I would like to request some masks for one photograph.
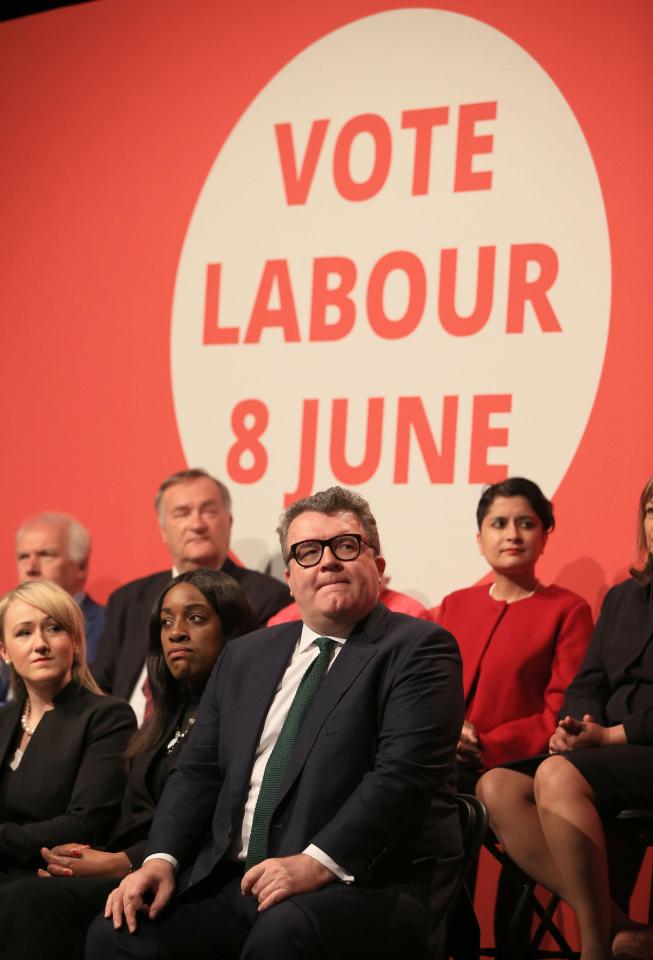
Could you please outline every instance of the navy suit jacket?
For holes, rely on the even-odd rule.
[[[149,640],[149,620],[152,609],[160,593],[173,576],[169,569],[130,582],[111,593],[106,610],[106,625],[92,669],[94,677],[103,690],[129,701],[145,661]],[[229,574],[243,587],[257,615],[257,622],[262,626],[271,616],[290,602],[289,590],[285,584],[270,576],[238,566],[227,558],[221,571]]]
[[[85,631],[87,650],[87,661],[89,665],[92,664],[95,658],[100,638],[103,632],[105,624],[105,607],[99,604],[86,593],[80,605],[84,617],[85,625]]]
[[[325,678],[305,721],[284,778],[270,834],[270,856],[299,854],[311,841],[363,884],[392,876],[419,860],[456,858],[461,850],[455,799],[455,749],[464,716],[460,657],[454,637],[433,623],[394,613],[379,604],[352,632]],[[256,751],[269,707],[301,633],[302,624],[296,622],[255,632],[227,645],[205,689],[196,724],[178,769],[171,774],[156,812],[147,853],[168,852],[178,859],[193,883],[208,875],[238,836]]]

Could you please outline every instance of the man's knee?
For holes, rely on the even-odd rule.
[[[296,958],[316,958],[326,956],[320,944],[318,935],[306,913],[292,900],[286,900],[268,909],[258,917],[247,939],[241,955],[241,960],[296,960]]]
[[[152,925],[144,921],[140,921],[138,931],[133,935],[129,934],[125,925],[119,930],[115,930],[111,921],[100,915],[91,924],[87,933],[85,956],[87,960],[154,960],[158,955],[159,939]]]

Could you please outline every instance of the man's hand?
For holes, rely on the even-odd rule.
[[[475,726],[470,722],[465,720],[463,726],[457,748],[457,761],[462,765],[476,769],[482,766],[482,757],[478,735]]]
[[[45,847],[41,848],[41,854],[46,864],[46,868],[37,871],[39,877],[113,877],[120,878],[126,876],[130,872],[131,864],[125,853],[110,853],[96,850],[85,844],[70,843],[59,845],[51,849]]]
[[[241,890],[244,895],[250,894],[258,898],[260,912],[293,895],[314,891],[338,879],[333,873],[308,854],[302,853],[294,856],[267,859],[252,867],[245,873],[241,885]]]
[[[167,904],[173,895],[175,884],[174,869],[167,860],[157,858],[150,860],[138,870],[123,879],[119,887],[109,895],[104,912],[105,918],[112,918],[115,930],[122,926],[124,916],[129,932],[134,933],[137,927],[137,914],[142,913],[153,919]],[[145,898],[149,894],[154,894],[150,904]]]

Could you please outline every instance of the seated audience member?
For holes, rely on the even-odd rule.
[[[291,505],[278,527],[287,576],[304,621],[257,631],[228,646],[207,685],[191,740],[157,807],[142,868],[124,879],[109,898],[105,916],[93,921],[87,941],[86,957],[153,956],[207,958],[328,958],[348,960],[406,955],[425,949],[429,926],[429,891],[445,896],[460,855],[454,764],[455,746],[463,716],[459,654],[453,637],[431,622],[391,612],[377,601],[384,567],[376,524],[365,499],[336,486]]]
[[[484,489],[477,508],[479,550],[492,568],[493,582],[460,590],[446,596],[435,619],[458,639],[463,661],[465,716],[457,751],[459,791],[473,794],[476,781],[483,770],[545,749],[555,725],[565,690],[580,665],[591,635],[592,618],[589,606],[580,596],[554,585],[545,586],[537,579],[536,566],[554,526],[553,507],[534,482],[514,476]],[[462,897],[448,924],[450,949],[456,960],[478,955],[478,932],[468,902]],[[502,872],[497,900],[497,942],[501,944],[504,933],[503,914],[512,914],[514,895],[508,875]],[[470,896],[474,886],[474,868],[467,879]]]
[[[173,569],[160,572],[133,581],[116,590],[108,599],[106,626],[93,670],[96,680],[103,689],[130,701],[140,722],[145,712],[144,685],[149,615],[154,602],[171,575],[202,567],[222,571],[239,582],[253,606],[259,626],[263,626],[271,615],[288,604],[290,599],[287,587],[275,578],[236,565],[228,556],[232,520],[230,495],[224,485],[201,469],[190,469],[174,474],[163,481],[154,500],[162,537],[170,552]]]
[[[384,575],[381,581],[381,587],[379,595],[379,602],[383,603],[390,611],[402,613],[422,619],[431,619],[430,612],[418,601],[406,594],[389,589],[389,577]],[[267,625],[271,626],[301,619],[301,614],[297,602],[293,602],[268,619]]]
[[[612,903],[603,820],[626,808],[650,808],[653,804],[653,477],[645,486],[639,504],[639,546],[645,561],[641,568],[631,568],[631,578],[608,591],[584,662],[566,693],[558,725],[549,742],[550,757],[487,772],[478,785],[478,792],[489,809],[491,824],[507,852],[526,873],[565,900],[575,910],[580,929],[583,960],[610,960],[614,957],[648,960],[653,956],[653,929],[634,924]]]
[[[493,570],[492,583],[459,590],[445,597],[436,616],[439,623],[454,634],[461,648],[466,713],[458,747],[458,771],[460,790],[472,792],[481,770],[544,750],[555,727],[565,690],[575,674],[586,651],[592,629],[590,606],[579,596],[558,586],[540,584],[535,568],[555,523],[552,506],[534,482],[514,476],[484,489],[477,508],[478,548]]]
[[[91,548],[91,537],[85,527],[69,514],[49,512],[37,515],[25,521],[16,534],[16,550],[18,582],[47,580],[57,583],[70,593],[80,606],[84,619],[88,665],[93,663],[105,621],[105,608],[93,600],[85,591]]]
[[[51,884],[33,877],[0,887],[0,924],[3,960],[72,960],[83,957],[86,930],[118,880],[140,865],[156,802],[194,724],[199,700],[212,668],[225,643],[254,627],[254,613],[241,587],[229,576],[202,569],[179,575],[166,585],[151,614],[148,659],[154,713],[132,739],[127,751],[130,770],[119,819],[103,851],[75,842],[43,850],[48,872],[40,869],[41,876],[57,878]]]
[[[14,701],[0,710],[0,884],[32,872],[41,864],[41,847],[52,847],[75,836],[80,843],[101,843],[106,837],[119,811],[125,780],[122,756],[135,726],[134,714],[126,703],[101,694],[87,668],[82,613],[66,590],[51,582],[34,582],[21,585],[0,600],[0,646],[4,657],[9,664]]]

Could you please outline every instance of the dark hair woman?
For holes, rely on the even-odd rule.
[[[535,569],[555,524],[552,506],[535,482],[514,476],[484,489],[477,508],[479,550],[493,570],[493,583],[459,590],[444,598],[436,618],[456,636],[462,653],[466,714],[458,750],[460,790],[472,791],[481,770],[544,750],[555,726],[564,691],[579,667],[591,635],[592,623],[590,607],[581,597],[560,587],[541,585]]]
[[[552,505],[535,482],[521,477],[512,477],[483,489],[477,508],[477,545],[493,572],[493,582],[457,591],[444,598],[436,619],[456,637],[462,654],[465,703],[465,719],[457,748],[459,791],[473,793],[476,782],[485,769],[544,750],[555,726],[565,690],[579,666],[591,636],[592,618],[589,606],[580,596],[554,585],[544,586],[537,577],[536,566],[555,524]],[[463,897],[448,924],[448,947],[455,958],[479,953],[478,929]],[[497,944],[503,940],[503,914],[509,911],[513,897],[507,876],[501,875],[497,906]],[[468,886],[473,887],[475,870],[470,871]]]
[[[141,864],[154,809],[169,773],[191,731],[202,690],[225,643],[255,627],[255,615],[241,587],[228,575],[200,569],[178,575],[164,589],[151,614],[148,662],[154,712],[133,738],[127,752],[130,769],[120,817],[106,847],[100,850],[73,841],[42,851],[45,863],[40,877],[56,877],[52,883],[34,878],[5,885],[0,892],[0,922],[4,960],[71,959],[83,956],[86,928],[104,904],[116,881]]]
[[[585,660],[565,695],[558,726],[549,740],[549,759],[536,758],[529,764],[515,765],[516,769],[495,769],[484,776],[477,787],[490,812],[491,824],[508,853],[526,873],[563,898],[576,912],[581,934],[582,960],[610,960],[614,957],[648,960],[653,956],[653,929],[634,924],[612,901],[603,820],[625,808],[650,808],[653,804],[653,519],[653,478],[649,479],[641,496],[638,520],[638,543],[644,563],[631,571],[631,578],[608,591]]]

